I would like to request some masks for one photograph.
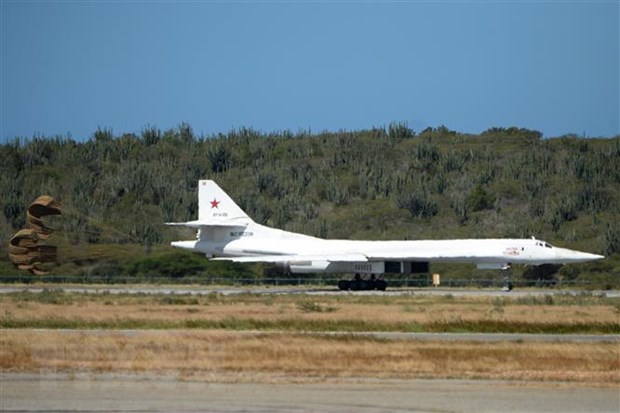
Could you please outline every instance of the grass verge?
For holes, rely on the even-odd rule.
[[[255,381],[258,376],[271,381],[312,380],[330,378],[372,377],[379,378],[466,378],[516,380],[567,381],[618,386],[620,382],[620,360],[617,343],[543,343],[521,342],[476,343],[468,342],[425,342],[401,340],[385,340],[353,336],[335,337],[292,333],[272,334],[187,330],[143,331],[139,332],[105,331],[77,332],[11,330],[0,338],[0,371],[9,372],[107,373],[164,374],[194,380],[219,381],[223,378],[238,381]]]
[[[200,319],[188,319],[176,321],[164,320],[133,319],[97,320],[56,318],[52,317],[44,319],[17,319],[5,316],[0,319],[0,328],[7,329],[30,328],[47,329],[185,329],[283,331],[327,332],[418,332],[455,333],[510,333],[533,334],[620,334],[620,325],[613,323],[528,323],[492,320],[466,321],[468,320],[438,321],[426,324],[416,323],[393,323],[389,324],[362,320],[302,320],[295,318],[276,320],[269,320],[250,318],[226,318],[218,320]]]
[[[95,329],[205,329],[283,331],[331,331],[352,332],[356,331],[451,332],[577,334],[620,334],[620,300],[597,296],[555,296],[550,298],[521,296],[513,298],[466,298],[417,296],[375,296],[343,295],[319,297],[310,297],[298,295],[258,295],[248,294],[229,296],[210,294],[205,296],[165,294],[146,295],[65,293],[61,291],[45,290],[40,293],[26,292],[0,295],[0,328]]]

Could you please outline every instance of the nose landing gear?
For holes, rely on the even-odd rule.
[[[507,264],[500,269],[500,273],[503,279],[503,284],[502,291],[508,292],[512,290],[513,289],[513,285],[510,278],[511,276],[511,264]]]

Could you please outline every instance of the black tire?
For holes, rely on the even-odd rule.
[[[385,291],[387,287],[387,282],[384,280],[377,280],[376,283],[376,289],[380,291]]]
[[[361,280],[352,280],[349,285],[349,289],[353,291],[359,291],[364,289],[365,283]]]
[[[341,280],[338,282],[338,286],[339,290],[345,291],[350,289],[349,281],[345,280]]]

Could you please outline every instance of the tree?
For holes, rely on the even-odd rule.
[[[481,185],[477,185],[470,193],[467,200],[468,205],[471,210],[475,211],[479,211],[487,209],[493,209],[495,201],[495,196],[487,192]]]

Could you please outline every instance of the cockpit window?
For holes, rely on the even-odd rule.
[[[545,242],[543,242],[537,241],[536,244],[537,246],[549,248],[553,248],[553,246],[552,245]]]

